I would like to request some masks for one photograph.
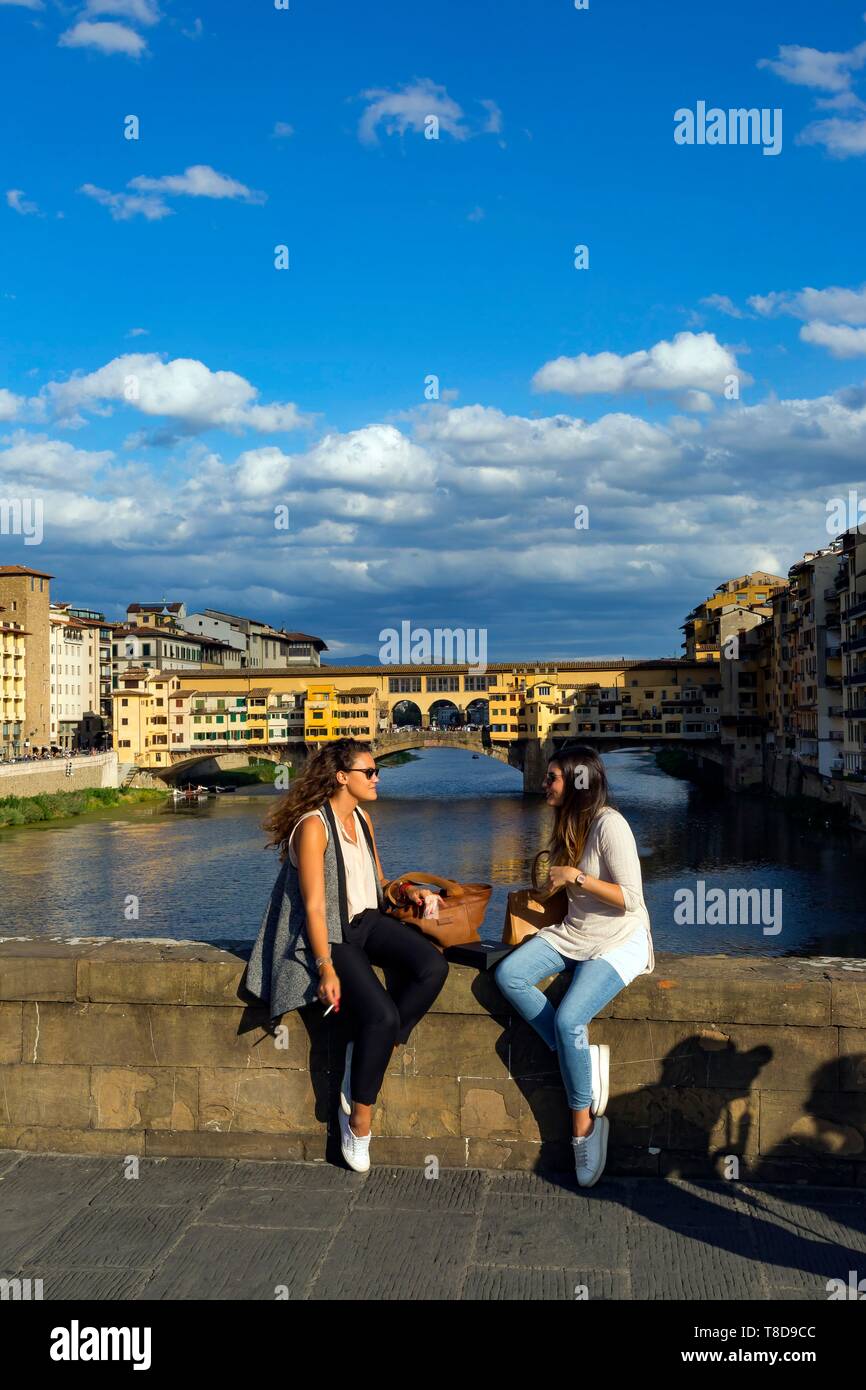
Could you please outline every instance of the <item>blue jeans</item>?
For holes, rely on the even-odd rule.
[[[622,978],[609,962],[599,958],[575,962],[563,956],[549,942],[535,935],[502,960],[495,971],[496,983],[504,996],[557,1055],[570,1107],[574,1111],[589,1107],[591,1100],[591,1065],[588,1047],[588,1024],[604,1005],[625,987]],[[573,970],[573,978],[557,1009],[535,985],[538,980],[560,973],[564,969]]]

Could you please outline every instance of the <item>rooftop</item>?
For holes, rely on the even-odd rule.
[[[25,566],[16,564],[14,565],[0,565],[0,577],[10,577],[31,576],[46,579],[54,579],[53,575]]]

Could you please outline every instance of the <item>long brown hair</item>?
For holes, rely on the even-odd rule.
[[[350,771],[359,753],[371,753],[370,744],[349,738],[341,738],[319,748],[309,759],[291,788],[265,819],[264,828],[270,835],[269,844],[279,847],[281,860],[286,858],[292,832],[305,812],[316,810],[341,788],[335,773]]]
[[[532,884],[539,887],[538,864],[545,857],[549,865],[577,866],[582,856],[591,824],[602,809],[610,804],[607,778],[603,763],[596,750],[587,745],[573,745],[550,758],[548,765],[555,764],[561,768],[565,789],[562,803],[554,809],[554,821],[548,845],[534,859],[532,869]]]

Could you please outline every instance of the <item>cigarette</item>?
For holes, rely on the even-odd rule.
[[[323,1017],[325,1017],[334,1009],[334,1005],[332,1004],[326,1009],[324,1014]]]

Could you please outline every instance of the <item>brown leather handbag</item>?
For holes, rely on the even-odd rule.
[[[549,892],[532,888],[511,891],[508,895],[502,939],[505,945],[515,946],[537,933],[542,927],[559,925],[567,915],[569,907],[567,891],[564,886]]]
[[[426,873],[412,872],[390,882],[385,891],[388,912],[401,920],[412,923],[439,946],[445,948],[480,940],[479,931],[492,890],[491,885],[473,883],[461,884],[449,879]],[[439,888],[439,917],[424,918],[422,906],[414,904],[401,904],[399,898],[399,885],[401,881],[417,885],[431,885]]]

